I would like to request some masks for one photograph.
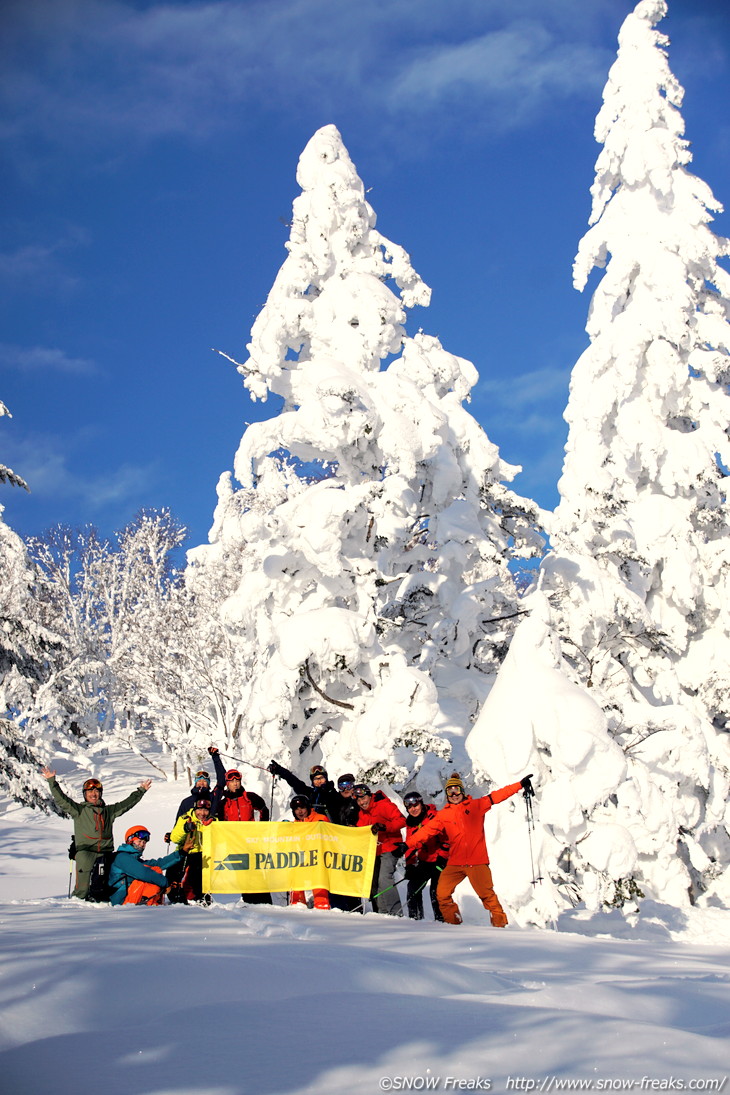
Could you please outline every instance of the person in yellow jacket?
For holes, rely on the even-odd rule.
[[[192,809],[183,814],[177,819],[170,838],[182,853],[182,848],[189,836],[193,837],[193,846],[185,855],[184,865],[180,885],[182,899],[186,904],[190,901],[203,901],[206,905],[211,903],[210,894],[204,894],[202,888],[202,832],[208,825],[222,824],[210,816],[211,800],[204,798],[199,798]]]

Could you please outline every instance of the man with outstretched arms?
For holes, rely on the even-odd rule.
[[[113,821],[136,805],[151,786],[151,780],[142,781],[137,789],[119,803],[107,805],[102,799],[103,787],[99,779],[89,778],[82,786],[83,802],[75,802],[60,787],[56,780],[56,771],[44,766],[40,773],[49,781],[49,789],[54,800],[62,811],[74,819],[74,835],[76,874],[76,884],[72,895],[82,900],[95,899],[89,893],[92,874],[95,864],[101,859],[104,865],[104,879],[108,874],[108,865],[114,850],[112,827]],[[106,894],[101,894],[97,899],[106,900]]]
[[[406,848],[417,851],[433,836],[440,835],[448,841],[449,849],[448,861],[441,874],[437,889],[437,900],[446,923],[457,924],[462,922],[460,911],[452,895],[457,886],[464,878],[468,878],[474,890],[490,914],[492,926],[505,927],[509,922],[494,890],[484,831],[484,816],[492,807],[524,789],[532,790],[530,776],[482,797],[474,798],[465,794],[463,783],[458,773],[454,772],[444,785],[448,804],[417,829],[407,832]]]

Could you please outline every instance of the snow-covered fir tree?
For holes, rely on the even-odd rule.
[[[49,674],[49,658],[58,646],[56,637],[32,618],[34,572],[22,540],[5,522],[3,516],[4,507],[0,504],[0,789],[19,801],[34,805],[47,805],[47,791],[37,771],[40,760],[45,758],[35,722],[38,711],[38,693]],[[26,481],[4,464],[0,464],[0,483],[29,490]],[[0,401],[0,417],[10,414],[7,407]]]
[[[542,592],[533,598],[535,618],[523,624],[469,746],[473,756],[495,778],[533,766],[545,788],[541,797],[543,871],[587,903],[620,902],[638,892],[679,905],[698,898],[730,864],[728,797],[730,709],[730,532],[727,491],[730,358],[730,277],[717,261],[730,253],[728,243],[711,232],[712,214],[721,209],[707,186],[687,169],[690,157],[680,110],[683,92],[667,65],[666,37],[654,28],[666,11],[664,0],[642,0],[624,23],[596,125],[596,139],[605,146],[597,160],[590,228],[580,245],[574,271],[576,287],[583,289],[593,267],[607,268],[592,298],[587,327],[591,343],[574,368],[566,417],[570,427],[558,507],[551,528],[553,551],[542,565]],[[511,710],[516,714],[510,734],[490,735],[487,726]],[[536,898],[544,910],[560,908],[562,898],[548,886]],[[535,668],[544,684],[535,701],[524,689]]]
[[[433,336],[405,336],[406,308],[428,304],[430,294],[403,249],[381,236],[360,180],[335,126],[318,130],[301,155],[297,176],[302,192],[294,203],[288,256],[253,327],[248,360],[239,367],[252,397],[265,399],[270,391],[285,400],[280,415],[246,428],[233,467],[240,490],[224,475],[209,545],[189,553],[188,588],[202,592],[211,579],[230,591],[220,610],[229,634],[245,653],[249,668],[232,709],[236,730],[228,747],[256,764],[274,757],[305,772],[321,758],[334,774],[350,769],[361,777],[404,784],[417,774],[422,790],[440,790],[439,769],[472,722],[488,690],[511,633],[518,601],[507,563],[512,556],[528,557],[541,551],[537,509],[504,486],[518,470],[506,464],[463,405],[478,376],[472,364],[447,352]]]

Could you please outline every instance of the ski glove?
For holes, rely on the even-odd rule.
[[[407,844],[404,842],[399,842],[394,848],[392,853],[397,859],[404,855],[407,850]]]
[[[219,749],[212,745],[208,747],[208,753],[212,756],[213,756],[219,753]]]
[[[277,762],[273,761],[267,766],[267,771],[271,774],[275,776],[280,776],[282,773],[282,768]]]
[[[376,822],[371,827],[371,831],[375,834],[386,831],[386,825],[380,822]]]
[[[530,796],[534,796],[535,793],[531,780],[532,773],[528,774],[528,775],[521,779],[520,783],[526,795]]]

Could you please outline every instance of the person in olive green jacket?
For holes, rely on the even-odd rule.
[[[114,850],[112,826],[114,820],[129,810],[140,801],[151,785],[151,780],[142,781],[138,788],[119,803],[108,805],[104,803],[102,797],[103,787],[100,781],[89,778],[82,786],[84,802],[75,802],[64,793],[56,781],[56,772],[44,766],[40,772],[49,782],[49,789],[54,800],[64,813],[74,819],[74,833],[76,876],[76,884],[72,895],[83,900],[88,900],[92,870],[98,857],[106,855],[108,859]]]

